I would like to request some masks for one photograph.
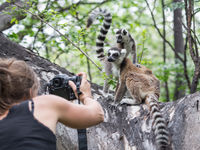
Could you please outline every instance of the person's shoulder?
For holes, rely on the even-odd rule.
[[[33,101],[37,102],[35,103],[43,104],[47,106],[47,105],[51,106],[49,105],[53,106],[57,106],[57,107],[68,104],[69,102],[63,98],[59,96],[53,95],[42,95],[38,96],[37,95],[34,99],[33,97]]]
[[[52,101],[61,100],[65,100],[63,98],[55,95],[39,95],[41,96],[37,96],[34,98],[33,99],[37,101],[42,101],[40,100],[45,101]]]

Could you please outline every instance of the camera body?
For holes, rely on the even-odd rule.
[[[77,88],[77,91],[78,95],[81,94],[80,90],[81,80],[82,80],[81,76],[75,76],[69,77],[68,75],[64,74],[59,74],[57,75],[52,79],[48,85],[48,90],[50,94],[54,94],[55,95],[60,96],[68,100],[72,100],[77,99],[75,95],[75,94],[70,86],[69,87],[68,80],[73,81]]]

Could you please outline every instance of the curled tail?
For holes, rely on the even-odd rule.
[[[150,114],[152,118],[153,122],[153,127],[155,136],[155,140],[158,148],[160,150],[168,150],[170,149],[169,132],[168,133],[166,122],[162,115],[158,106],[157,100],[157,96],[153,95],[149,95],[151,96],[147,96],[146,101],[147,105],[148,105],[150,110]]]
[[[100,60],[104,60],[105,57],[104,52],[104,48],[103,50],[104,44],[104,40],[105,42],[106,35],[111,25],[112,21],[112,17],[110,11],[109,13],[106,9],[102,9],[101,8],[94,10],[89,16],[89,17],[87,21],[87,28],[90,27],[90,26],[97,17],[97,16],[102,15],[104,18],[103,22],[103,26],[101,27],[100,32],[97,38],[96,43],[97,48],[96,50],[97,56]]]

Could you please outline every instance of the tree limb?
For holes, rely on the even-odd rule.
[[[74,43],[65,35],[63,34],[57,29],[47,22],[38,15],[35,14],[27,10],[26,10],[22,7],[16,4],[13,5],[15,5],[26,12],[29,13],[34,16],[38,18],[38,19],[46,24],[53,29],[60,35],[66,39],[68,41],[76,48],[90,60],[100,71],[102,70],[88,55],[79,47]]]
[[[21,20],[25,18],[26,16],[26,14],[20,13],[19,9],[17,7],[15,10],[15,4],[19,5],[20,7],[24,7],[24,9],[27,9],[31,6],[29,5],[27,0],[26,1],[22,0],[12,0],[11,3],[6,2],[1,5],[0,8],[0,31],[3,31],[9,28],[16,23],[14,22],[11,23],[11,20],[14,18],[16,18],[16,20]]]
[[[146,1],[148,0],[145,0],[146,3],[149,10],[151,14],[151,18],[152,16],[154,26],[161,38],[163,38],[163,39],[170,47],[174,52],[178,59],[182,62],[184,61],[182,57],[180,56],[179,55],[175,50],[175,49],[169,41],[165,38],[164,37],[157,25],[155,19],[154,15],[150,7],[148,2]]]

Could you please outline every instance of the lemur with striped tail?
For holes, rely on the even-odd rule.
[[[150,113],[151,118],[153,121],[153,127],[155,135],[155,139],[157,147],[160,150],[169,150],[170,148],[169,135],[169,131],[168,133],[166,122],[161,113],[159,108],[158,101],[160,94],[160,83],[158,79],[153,75],[151,70],[141,65],[140,68],[139,68],[131,62],[131,60],[126,57],[127,53],[126,54],[126,49],[120,49],[116,47],[115,47],[108,49],[108,55],[107,60],[112,63],[114,69],[120,71],[119,82],[119,86],[118,86],[114,100],[115,103],[119,103],[122,99],[127,90],[129,92],[132,98],[130,99],[124,99],[122,100],[126,103],[133,104],[140,104],[144,101],[147,106],[148,106]]]
[[[104,18],[103,22],[103,26],[101,27],[100,32],[98,36],[96,41],[96,45],[97,49],[96,48],[97,58],[102,62],[103,68],[103,70],[106,74],[106,76],[109,76],[113,74],[112,71],[112,65],[111,63],[107,61],[106,56],[104,54],[104,42],[107,34],[112,22],[112,14],[105,9],[98,8],[100,9],[95,9],[95,10],[91,12],[87,21],[87,28],[91,27],[90,26],[97,17],[97,16],[102,15]],[[103,93],[106,94],[109,92],[109,83],[108,79],[106,79],[104,80]]]
[[[103,26],[101,27],[100,32],[97,38],[96,42],[97,50],[96,48],[97,57],[102,63],[104,71],[105,71],[107,77],[108,76],[112,75],[117,78],[118,78],[119,74],[117,73],[120,71],[116,70],[113,70],[112,64],[107,60],[107,56],[104,55],[104,42],[107,34],[112,22],[112,14],[105,9],[98,8],[100,9],[95,9],[95,10],[91,12],[87,21],[87,28],[91,26],[93,22],[97,17],[97,16],[102,15],[104,18],[103,22]],[[107,94],[109,91],[109,83],[108,79],[105,79],[104,83],[103,92],[105,94]],[[130,51],[128,51],[132,49],[129,48],[126,56],[128,56],[129,53],[133,54],[134,53]],[[122,44],[119,44],[119,49],[121,45]],[[123,42],[125,41],[121,41],[120,43]],[[132,43],[131,46],[133,46]],[[119,42],[119,40],[117,41]]]

